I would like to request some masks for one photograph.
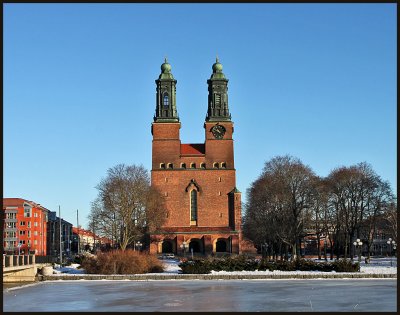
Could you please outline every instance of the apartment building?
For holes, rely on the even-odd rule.
[[[46,255],[47,227],[48,216],[49,210],[35,202],[20,198],[3,198],[3,223],[4,227],[3,232],[3,248],[5,253],[26,254],[30,253],[38,255]]]

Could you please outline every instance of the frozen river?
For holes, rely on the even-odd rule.
[[[15,311],[32,312],[55,311],[109,311],[142,312],[169,311],[173,312],[186,311],[242,311],[276,311],[304,312],[317,311],[397,311],[396,299],[397,291],[395,279],[357,280],[328,280],[243,280],[147,281],[48,281],[17,288],[3,289],[3,310],[8,312]]]

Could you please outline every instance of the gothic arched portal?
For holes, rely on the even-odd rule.
[[[173,245],[172,240],[164,240],[162,244],[162,253],[173,253]]]
[[[218,239],[216,243],[216,252],[227,252],[227,244],[225,239]]]

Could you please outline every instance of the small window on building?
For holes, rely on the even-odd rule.
[[[34,226],[37,227],[38,226],[38,222],[34,222]]]
[[[166,107],[170,106],[169,105],[169,97],[167,93],[165,93],[163,97],[163,105]]]
[[[181,163],[181,168],[186,169],[186,163]]]
[[[16,219],[16,213],[6,213],[6,219]]]
[[[205,169],[206,168],[206,164],[205,163],[201,163],[200,166],[200,168]]]
[[[168,169],[173,169],[173,164],[172,163],[168,163]]]
[[[165,196],[167,197],[168,196],[168,192],[165,192]]]
[[[31,217],[32,213],[32,208],[30,206],[26,205],[25,207],[24,205],[24,217]]]
[[[196,163],[191,163],[190,167],[192,168],[196,168]]]
[[[37,245],[37,240],[34,240],[34,245]]]
[[[31,226],[31,222],[27,222],[27,227],[30,228]]]
[[[161,169],[165,169],[165,163],[160,163],[160,167]]]
[[[226,168],[226,162],[222,162],[221,164],[221,168]]]
[[[6,227],[9,228],[16,228],[16,222],[10,222],[6,224]]]
[[[38,235],[38,231],[34,231],[34,235],[37,236]]]
[[[27,231],[27,235],[30,239],[31,235],[31,231]],[[37,231],[34,232],[37,233]]]
[[[219,164],[216,162],[213,163],[213,168],[217,168],[218,169],[219,168]]]
[[[34,213],[34,217],[38,218],[36,217],[38,217],[38,213]]]
[[[25,235],[25,230],[20,230],[19,233],[19,235]]]
[[[20,224],[20,226],[25,226],[25,221],[21,221]]]

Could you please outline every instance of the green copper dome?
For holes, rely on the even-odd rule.
[[[171,70],[171,65],[167,62],[167,58],[165,58],[165,62],[161,65],[161,71],[164,73],[169,73]]]
[[[217,72],[222,72],[223,67],[221,63],[220,64],[217,56],[216,60],[216,64],[215,62],[212,67],[214,73]]]

